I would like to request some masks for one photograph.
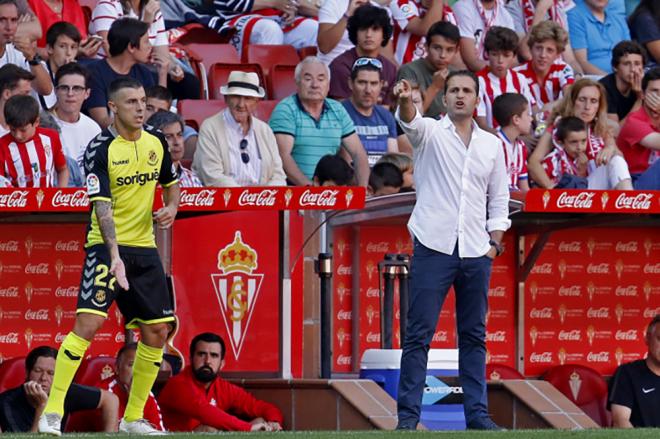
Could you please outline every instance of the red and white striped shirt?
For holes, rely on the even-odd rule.
[[[509,190],[520,190],[519,181],[528,179],[527,160],[527,149],[525,144],[522,140],[517,139],[512,143],[501,129],[497,129],[497,136],[501,139],[504,152],[504,156],[505,164],[509,178]]]
[[[1,171],[9,179],[13,187],[57,187],[57,177],[56,170],[66,168],[66,159],[63,153],[59,136],[56,131],[38,127],[33,138],[25,143],[17,143],[13,136],[9,133],[0,138],[0,157],[2,161]]]
[[[587,142],[586,149],[585,153],[589,161],[595,161],[598,154],[605,146],[605,143],[603,138],[594,134],[592,129],[589,125],[587,128]],[[552,133],[552,140],[553,146],[561,148],[561,146],[556,136],[557,133],[556,122],[555,125],[551,126],[550,129]]]
[[[568,155],[564,149],[560,146],[556,145],[550,153],[543,159],[542,164],[544,170],[555,186],[560,181],[563,174],[578,175],[577,167],[572,159]]]
[[[504,93],[518,93],[523,95],[529,101],[529,112],[532,113],[532,107],[537,104],[529,88],[526,78],[521,74],[516,72],[512,69],[507,70],[505,77],[501,78],[497,77],[491,72],[489,66],[478,72],[480,101],[477,108],[477,116],[486,118],[489,127],[497,128],[499,124],[494,120],[492,108],[493,103],[496,97]]]
[[[546,104],[557,100],[562,97],[564,88],[574,83],[575,79],[573,69],[567,64],[558,59],[551,66],[545,77],[540,80],[533,69],[531,60],[526,63],[514,68],[515,71],[523,75],[526,79],[531,92],[536,100],[536,104],[540,109]]]
[[[422,4],[421,1],[413,0],[398,0],[391,3],[390,7],[394,23],[393,44],[395,57],[398,63],[402,65],[426,56],[425,36],[419,36],[405,30],[412,19],[424,17],[428,11]],[[447,21],[457,26],[457,21],[452,9],[445,3],[443,7],[442,21]]]
[[[183,165],[179,164],[178,169],[178,178],[180,187],[201,187],[204,186],[194,171],[186,168]]]

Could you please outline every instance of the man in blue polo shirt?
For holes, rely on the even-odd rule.
[[[285,173],[290,183],[296,185],[312,185],[312,179],[315,167],[322,156],[329,154],[336,154],[342,146],[351,156],[359,185],[366,186],[368,182],[369,168],[365,151],[355,130],[353,122],[341,103],[327,98],[329,88],[330,74],[328,67],[316,57],[308,57],[298,64],[295,71],[295,78],[297,86],[297,93],[285,98],[275,108],[269,121],[276,138]]]
[[[613,47],[621,41],[630,39],[630,33],[624,16],[607,8],[610,0],[584,0],[567,13],[570,31],[570,42],[574,50],[576,58],[582,67],[585,74],[598,75],[603,76],[612,72],[611,59]]]

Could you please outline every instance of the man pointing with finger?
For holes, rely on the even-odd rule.
[[[411,289],[406,333],[401,361],[401,375],[398,391],[398,429],[415,429],[420,418],[420,409],[425,382],[428,351],[446,294],[453,284],[456,296],[456,315],[459,351],[459,378],[463,390],[465,418],[469,429],[500,430],[488,415],[485,376],[485,318],[487,310],[487,296],[492,260],[503,251],[501,244],[503,234],[509,228],[508,211],[509,192],[502,148],[496,137],[479,128],[472,118],[478,102],[478,80],[469,70],[449,73],[444,86],[444,101],[448,114],[440,120],[421,117],[412,102],[410,84],[404,79],[393,88],[400,107],[396,115],[413,147],[415,184],[417,191],[417,200],[408,225],[414,240]]]
[[[143,129],[146,107],[145,91],[141,83],[131,78],[121,78],[110,84],[108,106],[114,114],[114,122],[89,143],[84,156],[87,192],[93,208],[85,245],[86,253],[78,299],[76,321],[73,329],[62,342],[57,358],[51,393],[38,427],[40,433],[59,435],[65,395],[91,341],[106,319],[108,310],[115,299],[125,319],[127,329],[139,329],[141,334],[133,367],[133,378],[125,412],[119,427],[121,432],[132,434],[155,434],[159,432],[144,419],[143,410],[159,369],[166,340],[176,322],[164,271],[156,248],[152,225],[155,220],[161,228],[170,227],[174,221],[179,201],[179,186],[164,137],[149,128]],[[151,216],[155,190],[158,183],[162,184],[165,206]]]

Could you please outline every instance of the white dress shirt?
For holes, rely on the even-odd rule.
[[[235,121],[229,109],[224,110],[225,123],[227,127],[226,134],[227,141],[230,146],[229,154],[232,172],[231,175],[240,186],[258,186],[261,173],[261,159],[257,144],[254,130],[251,123],[247,136],[243,136],[243,129],[240,124]],[[246,165],[241,158],[241,152],[246,152],[250,158],[249,162]],[[245,151],[240,151],[240,143],[242,139],[247,139],[247,146]]]
[[[508,217],[508,205],[509,199],[508,180],[501,143],[497,137],[479,128],[473,120],[473,131],[467,148],[461,140],[450,118],[446,116],[439,121],[429,118],[423,118],[418,112],[410,123],[401,122],[398,110],[396,116],[413,146],[414,154],[414,176],[417,200],[408,224],[409,231],[425,246],[442,253],[452,255],[458,239],[458,257],[481,257],[489,251],[490,231],[506,231],[511,223]]]

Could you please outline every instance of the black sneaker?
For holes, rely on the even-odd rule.
[[[506,431],[506,428],[501,427],[494,422],[488,416],[483,418],[479,418],[467,424],[467,429],[472,430],[485,430],[502,431]]]

